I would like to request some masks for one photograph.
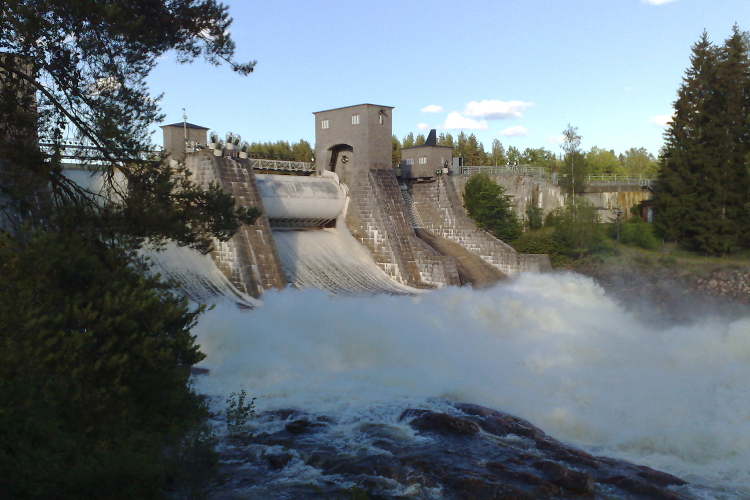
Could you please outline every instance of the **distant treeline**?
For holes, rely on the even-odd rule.
[[[465,165],[480,166],[505,166],[528,165],[544,168],[548,173],[556,166],[563,166],[562,154],[559,155],[545,148],[527,148],[522,151],[512,145],[506,149],[499,140],[494,139],[488,151],[473,133],[468,135],[461,131],[455,138],[449,133],[438,134],[437,145],[454,147],[453,157],[463,157]],[[646,177],[655,177],[658,172],[658,164],[655,157],[644,148],[631,148],[618,155],[612,150],[608,150],[594,146],[589,151],[584,153],[585,161],[584,167],[587,174],[597,174],[640,175]],[[293,161],[313,162],[314,150],[308,141],[302,139],[294,144],[284,141],[251,143],[248,149],[248,157]],[[426,135],[410,133],[401,140],[394,135],[392,139],[392,159],[394,167],[401,162],[401,148],[423,145],[426,140]]]
[[[290,143],[286,141],[266,142],[260,143],[255,141],[249,145],[248,152],[248,156],[252,158],[270,159],[291,161],[312,162],[314,155],[314,151],[309,142],[303,139],[295,143]]]
[[[468,135],[461,131],[455,139],[450,133],[442,133],[437,136],[438,146],[450,146],[454,148],[453,157],[463,157],[464,165],[479,166],[505,166],[528,165],[544,168],[548,173],[556,166],[563,166],[563,155],[558,155],[545,148],[526,148],[523,152],[511,145],[506,149],[498,139],[494,139],[488,151],[473,133]],[[655,177],[658,172],[658,164],[655,157],[644,148],[631,148],[618,155],[612,150],[608,150],[594,146],[588,152],[584,153],[586,174],[597,174],[640,175],[646,177]],[[400,148],[424,145],[426,139],[425,135],[410,133],[401,140],[394,135],[392,139],[392,158],[394,166],[401,162]]]

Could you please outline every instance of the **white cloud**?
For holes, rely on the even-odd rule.
[[[489,128],[485,120],[478,121],[473,119],[462,116],[459,112],[455,111],[449,113],[446,119],[444,127],[446,129],[456,129],[479,130],[485,130]]]
[[[497,120],[515,118],[520,118],[525,110],[533,105],[533,103],[518,101],[484,100],[480,102],[473,101],[467,104],[464,110],[463,114],[468,117],[489,120]]]
[[[660,5],[664,4],[669,3],[676,0],[643,0],[644,3],[647,3],[653,5]]]
[[[529,135],[529,131],[522,126],[515,126],[513,127],[509,127],[499,132],[499,136],[500,135],[507,137],[524,137]]]
[[[565,140],[565,136],[561,134],[559,135],[551,136],[547,138],[547,142],[551,144],[562,144]]]
[[[443,111],[443,107],[438,105],[429,105],[422,109],[421,108],[421,112],[428,113],[439,113]]]
[[[667,128],[669,124],[673,119],[673,116],[669,115],[659,115],[655,116],[652,116],[649,120],[651,124],[661,128]]]
[[[422,131],[427,130],[429,129],[429,125],[426,123],[420,123],[416,126],[418,130]]]

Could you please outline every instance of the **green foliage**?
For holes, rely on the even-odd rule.
[[[232,392],[226,402],[228,406],[225,411],[226,423],[230,437],[239,437],[246,434],[245,427],[249,418],[255,417],[254,403],[257,398],[252,398],[249,403],[245,404],[247,393],[242,389],[239,393]]]
[[[179,500],[205,500],[220,487],[223,479],[219,474],[219,454],[216,450],[218,440],[212,427],[206,423],[189,430],[175,445],[165,449],[165,459],[167,474],[167,487],[170,497]]]
[[[564,152],[563,164],[560,170],[559,184],[566,193],[574,195],[581,192],[585,186],[588,173],[588,168],[585,156],[580,150],[581,136],[577,134],[577,128],[569,124],[563,133],[564,141],[561,147]]]
[[[460,132],[457,137],[457,141],[454,150],[454,156],[459,156],[464,158],[464,165],[478,166],[487,165],[489,162],[489,157],[485,151],[483,145],[476,137],[473,133],[467,137],[464,132]]]
[[[550,260],[552,267],[556,268],[566,264],[570,261],[569,257],[561,252],[558,244],[552,232],[543,233],[539,232],[530,232],[522,234],[517,240],[511,243],[515,250],[521,253],[532,254],[547,254]]]
[[[624,170],[630,175],[635,175],[647,178],[655,178],[658,174],[658,164],[653,156],[644,148],[630,148],[623,154],[621,154],[619,158]]]
[[[145,80],[159,58],[171,49],[180,61],[187,62],[201,55],[213,65],[225,61],[239,74],[250,74],[255,63],[239,64],[232,61],[235,45],[229,34],[231,22],[226,6],[213,0],[177,0],[147,4],[131,0],[114,0],[110,2],[52,0],[41,3],[12,0],[4,2],[0,18],[0,51],[16,55],[0,58],[0,157],[5,162],[0,183],[0,209],[26,216],[32,208],[34,221],[42,226],[67,231],[85,231],[105,241],[115,238],[126,240],[173,238],[180,243],[205,248],[210,237],[200,232],[215,225],[205,218],[217,217],[222,230],[236,231],[244,218],[234,210],[231,196],[218,192],[205,193],[189,179],[186,170],[165,165],[150,138],[151,125],[161,120],[157,99],[151,97]],[[92,158],[79,160],[101,174],[108,192],[102,197],[79,186],[62,174],[60,147],[70,134],[94,148],[85,153]],[[195,224],[188,218],[197,212],[186,210],[185,202],[200,209],[205,219]],[[135,206],[158,199],[166,212],[156,216],[154,207]],[[52,144],[50,154],[40,151],[36,141],[37,131],[42,141]],[[120,174],[127,180],[128,190],[116,181]],[[137,235],[120,233],[138,227]],[[136,196],[131,197],[130,187],[136,187]]]
[[[514,146],[509,146],[507,150],[507,164],[510,166],[515,166],[519,165],[523,163],[523,156],[521,152]]]
[[[280,160],[287,161],[312,162],[314,154],[311,144],[302,138],[299,142],[291,144],[286,141],[266,142],[262,143],[256,142],[251,143],[248,148],[248,156],[252,158]]]
[[[400,164],[401,160],[401,144],[399,140],[396,135],[392,135],[392,142],[391,140],[392,148],[392,167],[396,167]]]
[[[603,247],[604,239],[604,232],[595,206],[584,198],[576,197],[566,206],[553,210],[554,214],[547,217],[555,223],[554,239],[558,248],[561,253],[571,257],[581,258],[588,254],[598,251]]]
[[[558,159],[554,153],[544,148],[526,148],[524,151],[520,162],[534,167],[542,168],[547,172],[551,172],[553,167],[559,163]]]
[[[187,434],[198,427],[206,415],[204,401],[189,388],[187,367],[204,358],[190,332],[201,309],[190,310],[185,300],[177,297],[156,279],[140,274],[134,255],[115,246],[106,247],[78,236],[36,232],[24,233],[15,238],[0,235],[0,357],[0,470],[0,490],[16,498],[156,498],[164,491],[170,471],[164,453],[165,448],[176,447]]]
[[[624,174],[628,172],[615,154],[613,150],[607,150],[594,146],[586,153],[585,158],[587,169],[591,174]]]
[[[544,223],[544,216],[543,209],[535,205],[535,203],[528,203],[526,209],[525,214],[526,218],[524,222],[527,229],[532,230],[536,230],[541,229]]]
[[[692,49],[691,62],[678,92],[673,121],[665,134],[666,143],[660,159],[659,188],[655,193],[655,223],[669,241],[676,241],[689,250],[714,254],[726,254],[740,247],[747,247],[750,242],[750,176],[748,169],[750,154],[750,135],[747,118],[750,114],[750,100],[747,93],[750,88],[750,49],[747,33],[741,32],[736,25],[732,34],[722,47],[713,46],[705,32]]]
[[[513,209],[512,196],[506,195],[505,189],[497,184],[485,173],[473,174],[465,185],[464,194],[464,205],[468,214],[477,224],[481,228],[492,233],[498,239],[508,242],[513,241],[521,235],[521,224]]]
[[[652,224],[647,224],[639,218],[634,218],[627,222],[621,222],[619,228],[620,236],[619,234],[620,243],[627,245],[633,245],[644,249],[653,251],[658,250],[661,246],[661,242],[654,233],[654,229]],[[617,227],[616,223],[611,223],[608,228],[608,236],[613,239],[617,239]]]
[[[507,163],[507,158],[505,153],[505,149],[502,144],[498,139],[494,139],[492,143],[490,155],[489,159],[489,163],[494,166],[505,166]]]
[[[557,227],[561,222],[564,211],[564,207],[558,207],[554,209],[549,211],[544,217],[544,227]]]

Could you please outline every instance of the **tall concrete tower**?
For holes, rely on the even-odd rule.
[[[371,169],[391,169],[392,107],[370,104],[357,105],[312,113],[315,117],[316,143],[316,167],[318,174],[325,170],[335,171],[344,182],[348,181],[349,173],[357,171],[362,172]]]

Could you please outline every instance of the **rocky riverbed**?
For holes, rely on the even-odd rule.
[[[561,443],[527,421],[477,404],[447,404],[445,411],[406,409],[392,425],[369,423],[365,420],[344,426],[330,417],[291,410],[272,411],[259,416],[254,426],[265,429],[251,436],[221,439],[222,473],[227,480],[223,488],[211,497],[215,500],[256,499],[371,499],[375,500],[420,499],[490,500],[591,499],[675,500],[684,499],[713,498],[708,490],[694,487],[677,477],[643,466],[594,455]]]
[[[750,315],[750,267],[730,262],[722,264],[687,265],[669,257],[660,258],[638,256],[634,258],[589,261],[577,267],[575,271],[593,278],[604,288],[607,294],[615,298],[628,309],[650,321],[657,323],[671,322],[686,323],[713,317],[735,319]]]

